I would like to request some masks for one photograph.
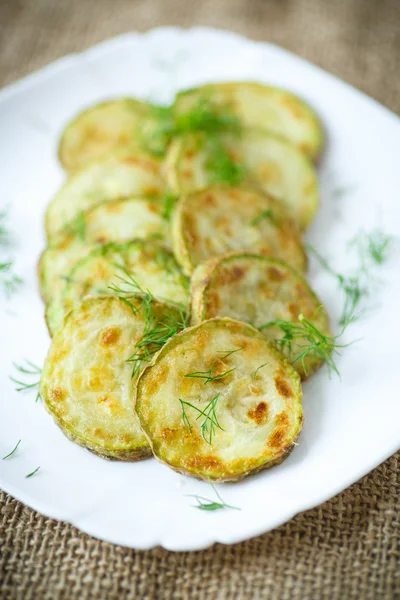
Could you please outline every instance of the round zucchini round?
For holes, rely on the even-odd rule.
[[[297,358],[310,344],[310,340],[297,336],[288,344],[281,344],[285,332],[276,325],[266,325],[279,319],[291,323],[299,324],[299,316],[303,315],[325,336],[331,336],[328,316],[319,299],[302,276],[288,265],[282,262],[252,252],[237,252],[211,259],[199,266],[194,272],[191,285],[192,323],[196,324],[214,317],[228,317],[251,323],[255,328],[260,328],[263,335],[280,349],[297,370],[303,380],[315,372],[322,364],[322,359],[312,351],[303,359]]]
[[[46,407],[67,437],[82,446],[103,457],[125,460],[137,460],[151,456],[151,451],[133,408],[132,401],[138,374],[132,375],[132,364],[128,360],[135,351],[138,343],[142,340],[148,319],[140,299],[131,299],[131,307],[116,297],[85,298],[67,317],[63,328],[54,336],[42,371],[40,393]],[[172,309],[152,300],[152,313],[159,321],[167,317]]]
[[[135,240],[122,244],[111,243],[96,247],[78,261],[69,273],[64,278],[60,294],[50,300],[47,305],[45,317],[50,333],[53,334],[62,323],[65,315],[85,296],[89,296],[114,294],[124,297],[129,297],[141,290],[145,292],[149,291],[153,296],[161,301],[167,301],[178,304],[186,308],[188,301],[188,283],[170,252],[163,247],[143,240]]]
[[[162,217],[162,205],[158,200],[154,200],[136,197],[127,199],[106,202],[93,206],[83,213],[80,213],[75,221],[51,241],[40,257],[38,268],[39,285],[42,297],[46,301],[57,294],[63,282],[62,276],[69,272],[77,261],[88,253],[93,245],[114,242],[122,243],[134,239],[159,239],[165,247],[170,247],[170,240],[168,222]]]
[[[306,156],[283,139],[260,130],[247,129],[237,133],[228,133],[212,136],[204,134],[185,134],[173,140],[167,152],[165,163],[166,180],[170,189],[177,194],[185,194],[206,188],[208,185],[219,182],[232,184],[247,183],[256,186],[286,204],[302,230],[309,225],[318,207],[319,202],[316,172],[312,164]]]
[[[138,381],[135,407],[143,430],[148,439],[155,457],[181,473],[215,481],[234,481],[281,462],[293,447],[302,427],[303,416],[301,400],[302,394],[299,376],[282,355],[254,328],[244,323],[227,319],[212,319],[182,332],[170,339],[144,371]]]
[[[102,202],[134,196],[151,197],[160,197],[163,192],[163,183],[160,173],[160,161],[147,156],[122,152],[116,152],[102,159],[92,163],[73,173],[48,205],[45,216],[45,225],[46,235],[49,240],[53,238],[75,222],[79,214],[93,206]]]
[[[295,223],[289,216],[285,206],[259,190],[247,187],[233,187],[222,185],[216,185],[201,191],[197,192],[182,198],[178,201],[172,219],[172,241],[174,253],[185,274],[190,275],[198,264],[213,256],[223,254],[232,250],[248,249],[283,259],[300,270],[306,270],[306,258],[302,245],[301,236]]]
[[[66,126],[61,136],[58,152],[60,162],[66,171],[72,171],[100,158],[109,151],[128,148],[135,152],[144,150],[141,141],[141,135],[144,121],[150,123],[156,120],[156,108],[148,103],[131,98],[120,98],[95,105],[90,107],[79,114]]]
[[[177,96],[174,107],[176,113],[184,113],[193,108],[198,101],[205,101],[214,107],[217,112],[238,117],[244,126],[264,129],[283,137],[315,161],[320,155],[324,141],[324,133],[320,122],[314,111],[302,100],[297,96],[283,89],[250,82],[232,82],[224,83],[208,84],[181,92]]]

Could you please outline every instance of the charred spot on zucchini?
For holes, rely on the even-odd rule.
[[[320,301],[301,274],[283,262],[255,253],[243,251],[230,253],[207,261],[199,266],[193,274],[191,284],[191,300],[192,322],[196,323],[215,317],[228,317],[248,322],[261,331],[292,363],[303,379],[307,378],[325,362],[331,370],[336,371],[333,355],[339,347],[338,339],[330,332],[328,316]]]
[[[138,381],[135,408],[154,454],[158,459],[179,472],[208,480],[219,481],[232,481],[240,479],[249,474],[281,462],[293,447],[302,427],[301,389],[299,376],[290,364],[256,329],[242,322],[217,317],[185,330],[171,338],[143,371]],[[224,378],[204,382],[202,378],[184,376],[189,373],[207,373],[216,363],[225,374]],[[252,376],[261,363],[265,367],[258,371],[256,381]]]
[[[306,269],[306,259],[302,244],[301,235],[296,225],[289,215],[285,206],[259,190],[247,187],[234,187],[222,185],[216,185],[182,198],[178,201],[172,220],[172,241],[174,253],[185,274],[190,275],[197,265],[211,257],[235,250],[248,249],[284,260],[301,270]],[[258,218],[265,211],[269,212],[274,218]]]

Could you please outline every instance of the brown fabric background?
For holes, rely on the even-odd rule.
[[[95,540],[69,525],[46,519],[0,491],[0,598],[6,600],[160,599],[239,599],[304,600],[391,599],[400,598],[400,578],[399,455],[396,455],[355,485],[324,505],[300,515],[274,531],[244,543],[229,547],[217,545],[208,550],[194,553],[172,553],[159,549],[144,552],[125,549]],[[104,39],[129,30],[144,30],[161,25],[179,25],[187,27],[198,24],[230,29],[256,39],[278,43],[350,82],[394,110],[400,112],[400,0],[27,0],[0,0],[0,84],[6,84],[69,52],[78,51]]]

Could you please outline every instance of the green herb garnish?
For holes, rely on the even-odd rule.
[[[359,252],[360,260],[365,265],[369,260],[377,265],[381,265],[387,261],[393,249],[393,245],[395,240],[394,236],[386,234],[380,229],[377,228],[368,233],[364,231],[362,231],[349,242],[349,247],[355,246]]]
[[[153,356],[167,341],[171,337],[188,326],[189,315],[178,304],[174,313],[172,306],[170,311],[166,311],[160,319],[155,313],[153,306],[153,296],[149,290],[143,289],[128,270],[124,267],[120,265],[115,265],[123,272],[123,276],[117,275],[116,278],[118,283],[108,286],[118,297],[118,298],[129,306],[134,314],[142,311],[144,322],[144,330],[141,338],[135,345],[135,352],[126,360],[133,365],[132,372],[132,378],[142,369],[143,363],[150,362]],[[139,300],[139,307],[132,303],[132,299]]]
[[[164,220],[169,221],[176,204],[178,197],[174,195],[170,194],[166,194],[162,197],[161,201],[162,207],[161,215]]]
[[[242,350],[244,348],[236,348],[238,349],[228,350],[220,350],[216,352],[218,353],[222,353],[223,355],[220,359],[221,361],[228,357],[229,356],[237,352]]]
[[[269,362],[267,362],[263,364],[258,367],[254,372],[252,376],[253,379],[255,379],[260,369],[261,369],[269,364]]]
[[[236,369],[236,366],[220,374],[214,375],[212,374],[215,364],[207,371],[201,372],[203,371],[189,373],[184,375],[184,377],[189,378],[194,378],[205,379],[204,384],[211,382],[217,382],[222,380],[230,373]]]
[[[8,454],[1,459],[4,460],[5,460],[9,458],[14,455],[14,454],[17,450],[21,442],[21,438],[17,443],[13,450]]]
[[[205,139],[205,149],[206,153],[205,168],[207,170],[211,183],[225,183],[234,186],[239,185],[244,179],[246,172],[244,165],[238,163],[232,158],[219,137],[214,135]]]
[[[85,241],[85,216],[83,211],[80,211],[77,215],[66,227],[66,232],[70,235],[75,236],[81,241]]]
[[[189,497],[195,498],[198,503],[199,504],[195,507],[201,510],[209,511],[213,511],[227,508],[236,510],[240,510],[240,508],[230,505],[226,504],[223,500],[220,495],[210,480],[210,484],[213,490],[217,497],[218,501],[214,501],[204,497],[192,494],[186,496]]]
[[[337,366],[334,359],[335,354],[340,355],[339,349],[346,347],[350,344],[338,344],[337,340],[341,337],[346,327],[346,324],[337,336],[330,336],[323,333],[308,319],[304,315],[300,314],[297,322],[288,321],[280,319],[273,320],[259,327],[259,331],[272,326],[278,327],[283,333],[283,337],[275,339],[275,344],[281,352],[286,354],[293,363],[300,360],[305,374],[307,374],[307,370],[305,360],[308,357],[318,358],[326,363],[330,375],[332,371],[340,376]],[[295,345],[297,349],[295,352],[294,347]]]
[[[16,391],[21,392],[39,388],[40,382],[41,368],[25,358],[26,366],[13,363],[15,368],[22,374],[27,375],[29,378],[33,376],[38,377],[39,375],[39,379],[31,383],[29,382],[23,381],[10,377],[11,381],[17,384]],[[38,390],[35,401],[37,401],[40,399],[40,393]]]
[[[39,471],[41,467],[39,465],[35,470],[25,476],[25,478],[29,478],[33,476]]]
[[[22,284],[23,280],[13,272],[14,268],[14,261],[9,256],[9,250],[12,244],[11,234],[7,225],[8,214],[6,210],[0,211],[0,249],[2,254],[7,252],[7,258],[0,255],[0,281],[3,287],[4,294],[7,298],[14,294]]]
[[[266,219],[273,220],[273,214],[271,209],[268,209],[264,210],[257,216],[250,221],[250,226],[255,226],[259,224],[262,220]]]
[[[356,273],[350,276],[344,275],[333,270],[326,260],[310,245],[306,244],[307,249],[313,254],[324,268],[337,280],[339,287],[343,292],[345,297],[344,306],[339,323],[344,326],[357,318],[357,310],[361,301],[370,294],[371,277],[368,277],[364,267],[360,267]]]
[[[187,110],[177,113],[175,107],[154,107],[154,115],[158,125],[147,133],[144,133],[143,143],[146,149],[157,155],[163,155],[172,138],[188,133],[205,133],[208,135],[229,131],[234,132],[240,130],[240,122],[238,118],[230,114],[228,109],[223,111],[218,109],[210,102],[208,98],[204,97],[199,99],[194,105]]]
[[[213,397],[203,410],[200,409],[189,402],[179,399],[182,411],[182,419],[186,428],[191,432],[192,430],[190,423],[185,411],[185,406],[190,407],[198,413],[197,420],[204,416],[204,419],[200,426],[203,439],[209,444],[212,444],[212,439],[215,434],[215,429],[216,427],[223,431],[223,429],[217,420],[216,409],[217,403],[220,397],[220,392],[217,395]]]

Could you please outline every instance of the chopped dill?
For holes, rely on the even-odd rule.
[[[80,241],[85,241],[85,216],[83,211],[80,211],[77,215],[66,227],[66,232],[70,235],[76,236]]]
[[[143,144],[147,150],[157,155],[163,155],[172,138],[187,133],[196,133],[201,132],[211,135],[222,132],[229,131],[234,132],[240,130],[240,123],[237,117],[230,114],[228,110],[222,111],[218,109],[205,97],[199,99],[194,105],[185,111],[177,112],[174,106],[168,107],[154,107],[154,116],[157,123],[156,127],[148,132],[144,132]]]
[[[121,270],[123,275],[116,275],[117,283],[109,286],[109,289],[113,291],[121,301],[128,305],[134,314],[142,313],[144,322],[144,330],[142,336],[135,345],[135,352],[125,361],[132,364],[132,378],[143,368],[143,363],[149,362],[157,351],[174,335],[188,326],[189,316],[180,305],[173,306],[159,317],[154,311],[153,296],[150,291],[142,288],[130,272],[124,267],[120,265],[115,266]],[[139,307],[134,304],[131,300],[135,300],[139,302]]]
[[[25,478],[29,478],[33,476],[39,471],[41,467],[39,465],[35,470],[25,476]]]
[[[155,127],[151,127],[148,131],[144,130],[142,143],[146,150],[156,155],[161,156],[164,154],[169,144],[174,137],[187,133],[205,133],[208,135],[229,131],[234,132],[240,130],[240,122],[238,118],[230,114],[227,108],[223,110],[217,108],[210,102],[208,98],[203,97],[185,111],[177,112],[174,106],[165,107],[163,106],[155,106],[153,110],[154,118],[157,124]]]
[[[22,440],[20,439],[17,443],[15,447],[14,447],[12,451],[2,458],[2,460],[5,460],[9,458],[14,455],[18,448]]]
[[[241,184],[246,174],[245,167],[233,159],[218,136],[213,135],[206,138],[205,143],[206,159],[204,164],[211,183],[225,183],[234,186]]]
[[[335,336],[330,336],[323,333],[308,319],[304,315],[300,314],[298,318],[298,322],[287,321],[282,319],[275,319],[257,328],[261,331],[268,327],[278,327],[284,335],[274,341],[279,350],[287,355],[292,362],[300,361],[306,375],[307,371],[305,360],[308,357],[314,357],[324,361],[327,365],[329,373],[335,372],[339,377],[340,374],[334,359],[334,355],[340,355],[339,349],[346,347],[350,344],[339,344],[337,340],[342,336],[347,324],[344,325],[340,333]],[[296,351],[292,348],[296,345]]]
[[[343,292],[345,297],[343,311],[339,323],[344,326],[357,318],[357,310],[362,300],[370,294],[370,277],[368,277],[364,267],[359,268],[355,274],[351,275],[344,275],[333,270],[326,260],[311,246],[307,244],[306,247],[317,259],[322,266],[337,280],[339,287]]]
[[[376,228],[370,232],[360,231],[349,243],[349,247],[356,247],[359,253],[360,259],[364,265],[369,261],[371,261],[377,265],[381,265],[387,261],[393,249],[393,245],[395,240],[394,236],[384,233],[383,229]]]
[[[217,403],[220,397],[220,392],[210,400],[203,411],[189,402],[179,399],[182,411],[182,419],[186,428],[191,432],[191,426],[185,410],[185,406],[190,407],[198,413],[197,420],[204,416],[204,419],[200,426],[203,439],[209,444],[212,445],[212,439],[215,434],[215,429],[216,427],[223,431],[223,429],[217,420],[216,409]]]
[[[41,368],[25,358],[26,366],[13,363],[17,371],[24,375],[29,379],[34,376],[39,378],[31,383],[28,381],[23,381],[10,377],[10,380],[17,384],[16,391],[19,392],[29,391],[33,389],[38,389],[40,384]],[[38,390],[36,397],[36,403],[40,398],[40,393]]]
[[[261,369],[269,364],[269,362],[267,362],[263,364],[258,367],[253,373],[252,378],[255,379],[260,369]]]
[[[174,195],[170,194],[165,194],[161,199],[162,208],[161,215],[164,220],[169,221],[172,215],[176,203],[178,199],[178,197]]]
[[[219,359],[222,360],[237,352],[242,350],[244,348],[239,348],[231,350],[221,350],[217,351],[219,353],[223,353],[223,356]]]
[[[194,378],[205,379],[204,384],[211,382],[216,382],[221,381],[230,373],[234,371],[237,367],[234,367],[220,374],[214,375],[212,374],[215,364],[207,371],[201,372],[203,371],[188,373],[183,376],[186,378]]]
[[[210,480],[209,482],[212,488],[217,497],[217,501],[213,500],[200,496],[192,494],[185,495],[189,497],[195,498],[198,503],[198,505],[194,507],[203,510],[208,511],[212,511],[229,508],[227,509],[241,510],[240,508],[230,505],[226,504],[223,500],[213,484]]]
[[[271,221],[273,221],[273,214],[271,209],[267,209],[265,210],[264,210],[257,216],[250,221],[250,226],[255,226],[259,224],[262,220],[267,219]]]
[[[0,259],[0,281],[3,288],[4,295],[8,298],[14,294],[19,288],[22,285],[23,281],[19,276],[14,273],[14,261],[10,258],[9,253],[10,248],[12,245],[12,239],[11,234],[7,225],[8,214],[7,210],[2,210],[0,213],[0,248],[1,252]],[[7,258],[2,254],[8,253]]]

